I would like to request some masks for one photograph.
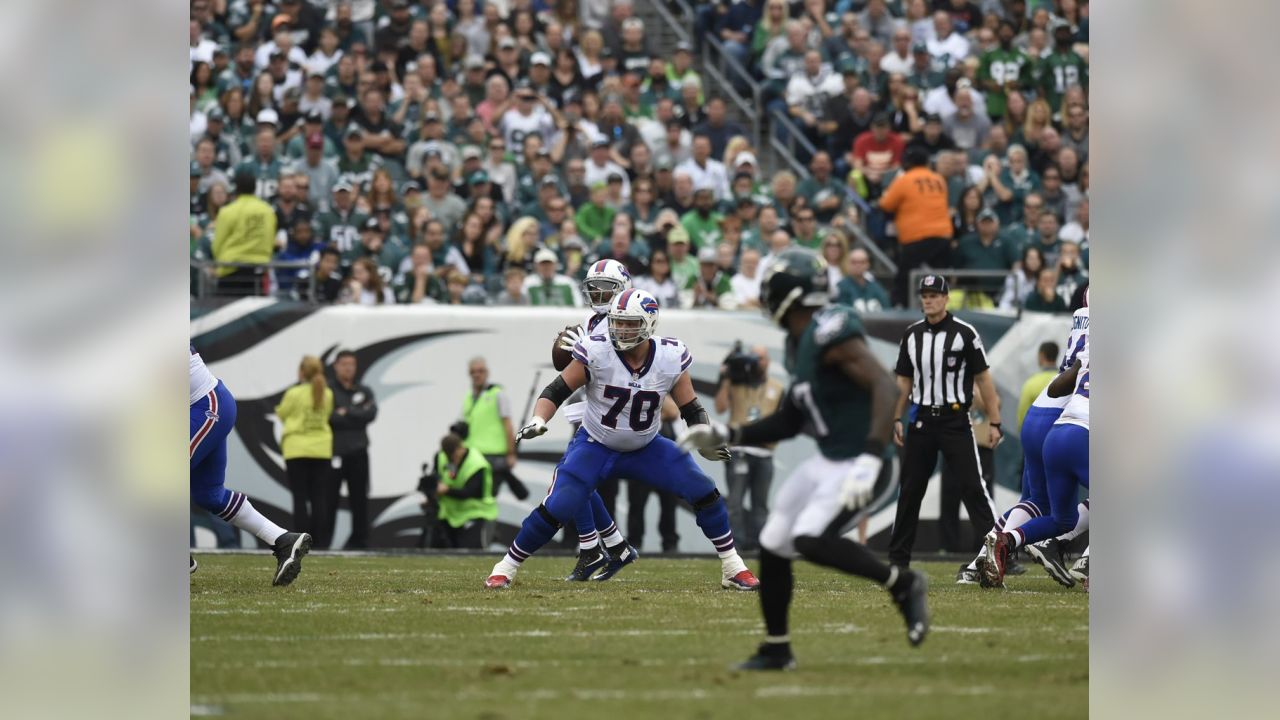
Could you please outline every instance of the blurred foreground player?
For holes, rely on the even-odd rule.
[[[906,621],[908,641],[917,647],[928,633],[927,584],[924,574],[880,562],[867,548],[844,536],[866,513],[895,489],[889,477],[882,478],[883,459],[892,430],[892,410],[897,392],[895,382],[871,353],[858,314],[847,306],[829,303],[827,264],[811,250],[797,249],[785,251],[766,269],[761,288],[761,303],[770,317],[787,331],[785,364],[794,380],[776,413],[741,427],[729,428],[720,423],[691,427],[680,440],[681,447],[707,448],[722,445],[760,445],[808,433],[815,437],[820,453],[798,466],[777,493],[761,534],[760,598],[768,636],[755,655],[737,667],[746,670],[788,670],[796,667],[789,640],[788,616],[793,586],[792,561],[798,557],[877,582],[887,589]]]
[[[236,417],[236,402],[226,386],[211,374],[198,353],[191,347],[189,365],[190,391],[190,489],[192,501],[235,527],[248,531],[272,547],[278,564],[271,584],[279,586],[289,585],[301,571],[301,559],[311,550],[313,540],[309,534],[288,532],[273,523],[256,510],[245,494],[228,490],[224,484],[227,459],[226,440],[234,426]],[[195,560],[191,558],[191,572],[195,571]]]

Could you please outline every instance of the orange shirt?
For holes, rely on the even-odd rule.
[[[883,210],[894,215],[900,244],[907,244],[930,238],[952,238],[953,229],[948,202],[947,184],[941,176],[925,167],[915,167],[897,176],[881,196],[880,205]]]

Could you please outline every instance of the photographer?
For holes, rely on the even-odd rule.
[[[783,396],[783,386],[779,381],[768,377],[769,356],[765,347],[759,345],[746,351],[739,340],[722,365],[719,385],[715,400],[715,408],[718,413],[730,412],[730,425],[739,426],[775,413]],[[757,538],[768,514],[768,496],[773,474],[772,449],[774,445],[760,447],[732,447],[733,459],[726,466],[730,523],[744,548],[757,547]],[[745,522],[744,501],[749,488],[751,495],[750,523]]]
[[[497,507],[493,491],[493,471],[489,463],[480,452],[467,448],[457,434],[451,433],[444,437],[437,455],[432,477],[435,481],[435,501],[438,506],[439,530],[443,533],[446,547],[453,549],[465,548],[484,549],[489,541],[490,524],[497,518]]]

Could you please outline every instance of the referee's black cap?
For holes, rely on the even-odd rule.
[[[935,292],[943,294],[948,294],[949,290],[946,280],[943,276],[930,274],[922,277],[919,287],[919,293],[922,294],[926,292]]]

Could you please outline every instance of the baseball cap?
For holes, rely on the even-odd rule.
[[[549,262],[558,263],[558,258],[556,254],[553,250],[544,247],[540,249],[535,253],[534,260],[535,263]]]
[[[715,263],[717,260],[717,252],[715,248],[710,246],[706,246],[699,250],[698,255],[698,259],[699,263]]]
[[[420,192],[421,188],[417,182],[413,180],[410,180],[403,183],[400,187],[399,191],[402,196],[410,192]]]
[[[977,218],[978,221],[991,220],[998,220],[998,216],[994,210],[990,208],[984,208],[978,213]]]
[[[749,151],[739,152],[734,161],[734,167],[736,168],[746,164],[757,165],[758,161],[753,153]]]
[[[324,139],[322,133],[318,132],[313,132],[307,135],[306,140],[306,147],[311,148],[323,148],[324,144]]]
[[[349,126],[345,132],[344,137],[348,138],[355,137],[363,137],[363,130],[357,125],[354,124]]]
[[[667,241],[669,245],[678,243],[689,244],[690,238],[687,230],[682,225],[676,225],[668,232]]]
[[[544,187],[552,187],[559,188],[559,182],[556,176],[552,174],[546,174],[540,182],[540,185]]]
[[[477,145],[467,145],[461,149],[461,157],[463,160],[478,159],[482,159],[482,151]]]
[[[858,74],[858,68],[856,60],[851,56],[846,56],[840,60],[838,68],[842,74]]]
[[[654,164],[654,168],[656,172],[670,171],[674,168],[670,157],[665,155],[657,159]]]
[[[551,152],[547,147],[543,146],[538,149],[535,154],[535,157],[547,158],[551,158]]]
[[[610,144],[608,139],[602,135],[594,138],[591,143],[592,149],[604,147],[608,147]]]
[[[475,185],[489,182],[489,177],[487,172],[482,169],[471,174],[468,179],[468,183],[471,185]]]
[[[225,121],[225,114],[221,108],[215,105],[207,114],[207,122],[221,122]]]
[[[917,43],[912,46],[912,52],[915,54],[919,54],[921,53],[928,54],[928,48],[926,44],[922,43]]]
[[[608,174],[606,179],[608,183],[623,183],[623,176],[615,172],[612,172]]]
[[[279,120],[278,115],[274,109],[268,108],[264,108],[256,115],[256,124],[268,124],[278,126],[279,124]]]
[[[923,118],[925,123],[930,123],[935,122],[940,123],[941,119],[940,115],[936,113],[926,113]]]
[[[685,41],[679,41],[675,47],[676,52],[692,52],[692,46],[689,42]]]
[[[342,191],[350,192],[354,189],[351,183],[347,178],[340,178],[334,185],[331,192],[336,193]]]
[[[476,54],[469,54],[464,61],[464,67],[467,69],[477,69],[482,68],[486,65],[483,56]]]
[[[539,51],[540,52],[534,52],[530,57],[530,66],[540,65],[549,66],[550,64],[550,58],[547,53]]]
[[[512,48],[516,47],[516,42],[512,37],[508,36],[500,40],[498,46],[501,49]]]
[[[946,295],[949,291],[948,284],[943,276],[930,274],[923,277],[919,286],[919,293],[922,294],[926,292],[936,292]]]
[[[439,114],[434,111],[427,111],[423,116],[423,123],[439,122],[440,118]]]
[[[362,230],[381,231],[381,227],[377,219],[371,217],[362,225]]]
[[[305,115],[305,122],[310,123],[323,123],[323,115],[318,111],[313,109]]]

